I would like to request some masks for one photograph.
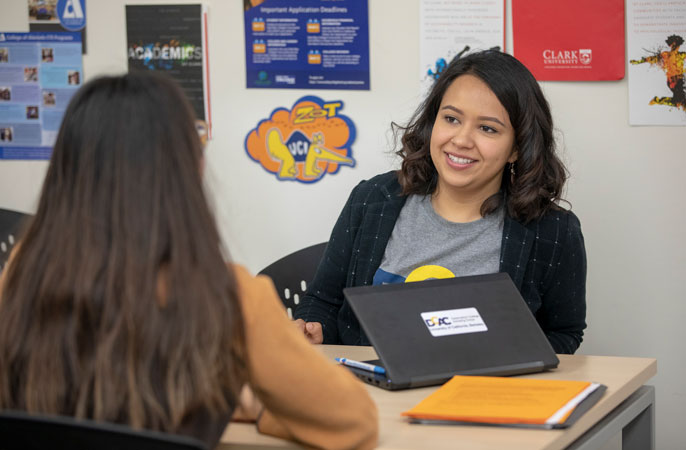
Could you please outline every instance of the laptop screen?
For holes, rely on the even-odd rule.
[[[556,367],[558,360],[544,334],[507,273],[493,274],[425,281],[410,283],[346,288],[343,292],[388,372],[398,379],[443,376],[447,374],[498,374],[498,368],[507,367],[531,366],[531,371],[539,371],[546,367]]]

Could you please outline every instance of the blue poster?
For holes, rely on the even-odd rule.
[[[368,4],[366,0],[245,0],[245,29],[246,79],[248,88],[336,89],[369,90],[369,43]]]
[[[61,122],[65,110],[71,98],[83,82],[81,34],[77,32],[60,32],[4,33],[0,32],[0,159],[49,159]]]
[[[86,54],[86,4],[85,0],[28,0],[29,24],[29,32],[62,32],[67,31],[77,32],[81,33],[82,53]]]

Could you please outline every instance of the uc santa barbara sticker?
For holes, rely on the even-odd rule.
[[[336,174],[341,166],[355,167],[355,161],[352,156],[352,144],[355,139],[355,126],[351,119],[341,113],[344,103],[340,100],[326,102],[317,96],[305,96],[296,101],[290,109],[280,108],[273,110],[269,117],[260,121],[257,126],[248,133],[245,140],[245,148],[248,156],[281,181],[298,181],[304,183],[317,182],[327,174]]]

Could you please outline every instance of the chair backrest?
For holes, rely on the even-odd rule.
[[[144,430],[135,430],[127,426],[86,420],[78,420],[70,417],[33,415],[17,411],[0,411],[0,450],[90,450],[94,449],[103,450],[128,449],[145,450],[207,450],[206,446],[200,441],[191,437]]]
[[[288,314],[292,319],[293,310],[299,302],[300,298],[305,292],[307,288],[307,284],[312,280],[314,276],[327,244],[328,243],[324,242],[294,252],[282,258],[271,264],[258,273],[269,276],[273,281],[277,291],[283,302]]]
[[[11,250],[18,240],[18,236],[21,230],[22,225],[30,215],[27,214],[0,208],[0,272],[2,271],[7,262]]]

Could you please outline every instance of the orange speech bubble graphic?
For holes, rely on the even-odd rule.
[[[268,119],[261,120],[256,127],[247,134],[245,141],[245,148],[250,158],[257,162],[266,170],[275,175],[278,180],[311,183],[318,181],[327,173],[336,174],[341,166],[355,167],[351,146],[355,138],[355,129],[353,121],[340,113],[343,107],[343,101],[324,102],[321,98],[314,96],[305,96],[295,102],[291,109],[278,108],[273,111]]]

